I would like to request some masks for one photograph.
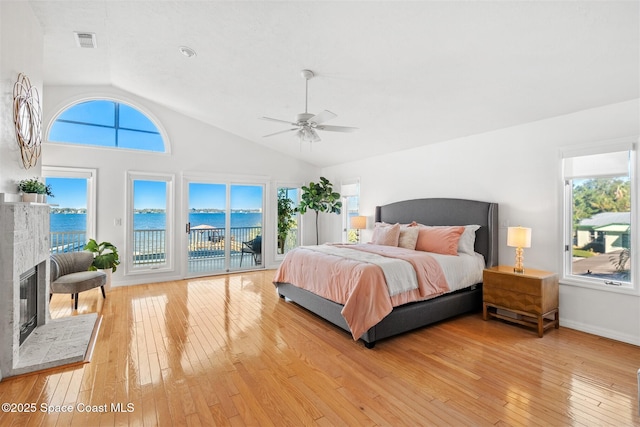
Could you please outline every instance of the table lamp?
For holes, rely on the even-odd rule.
[[[362,229],[366,229],[367,221],[367,217],[365,216],[355,216],[350,218],[350,225],[351,229],[355,229],[356,231],[356,235],[358,240],[358,244],[360,241],[360,236],[359,231]]]
[[[518,226],[519,227],[508,227],[507,244],[510,247],[516,247],[516,254],[514,272],[517,273],[524,273],[523,260],[523,248],[527,248],[531,247],[531,228],[522,227]]]

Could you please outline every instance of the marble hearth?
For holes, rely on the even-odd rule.
[[[49,311],[49,277],[50,273],[49,252],[50,237],[49,230],[49,205],[14,202],[0,202],[0,380],[7,377],[71,363],[83,361],[91,342],[92,335],[97,327],[97,314],[84,315],[52,320]],[[37,326],[20,346],[20,276],[36,266],[37,284]]]

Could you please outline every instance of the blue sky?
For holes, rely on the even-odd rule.
[[[52,191],[55,197],[48,200],[50,204],[55,204],[62,208],[86,208],[87,204],[86,192],[86,179],[70,178],[58,178],[48,177],[45,182],[50,185],[51,185]]]
[[[55,197],[49,201],[63,208],[86,208],[87,203],[86,196],[86,183],[85,179],[61,178],[47,178],[46,183],[51,185]],[[215,184],[191,183],[189,187],[189,209],[205,209],[209,208],[225,209],[226,188],[225,184]],[[166,183],[159,181],[136,180],[134,186],[134,209],[164,209],[166,204]],[[262,186],[240,185],[231,185],[231,209],[262,209],[262,196],[263,190]]]
[[[167,183],[163,181],[134,180],[134,209],[166,209],[166,191]]]
[[[69,108],[59,115],[50,130],[47,140],[59,142],[114,147],[117,139],[117,146],[123,148],[137,149],[164,152],[165,148],[163,140],[157,128],[151,120],[138,110],[126,104],[103,100],[95,100],[79,103]],[[116,117],[118,122],[116,127]]]
[[[189,209],[205,209],[210,208],[221,209],[225,209],[226,205],[226,188],[225,184],[190,183],[189,188]],[[260,186],[238,185],[231,185],[231,209],[258,209],[262,208],[262,198],[263,188]]]

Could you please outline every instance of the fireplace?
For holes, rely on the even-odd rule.
[[[50,272],[49,255],[50,246],[49,209],[48,205],[6,201],[0,193],[0,379],[73,363],[83,362],[90,354],[91,339],[96,335],[100,324],[97,313],[83,314],[52,320],[49,311],[49,276]]]
[[[37,309],[38,283],[37,266],[28,270],[20,276],[20,308],[19,325],[20,331],[19,342],[20,346],[37,325]]]
[[[45,205],[24,203],[6,203],[0,203],[0,379],[12,375],[23,373],[20,349],[28,345],[39,328],[51,319],[48,308],[49,268],[49,207]]]

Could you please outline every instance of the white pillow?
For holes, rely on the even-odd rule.
[[[401,226],[399,236],[398,247],[415,250],[416,245],[419,233],[419,227],[415,226]]]
[[[474,248],[476,236],[476,231],[481,227],[478,225],[465,225],[465,229],[460,238],[458,242],[458,253],[463,253],[473,255],[475,252]]]

